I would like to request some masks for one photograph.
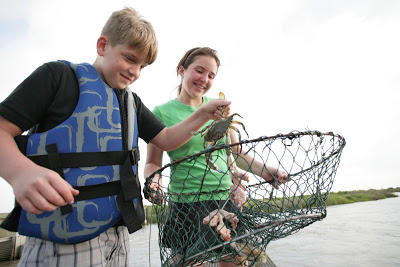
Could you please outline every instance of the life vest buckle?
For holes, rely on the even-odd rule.
[[[133,148],[130,152],[129,157],[130,155],[130,160],[132,164],[133,165],[137,165],[140,159],[140,155],[138,147]]]

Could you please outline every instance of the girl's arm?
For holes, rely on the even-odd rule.
[[[147,153],[145,166],[144,171],[144,177],[146,178],[148,177],[157,170],[162,167],[162,161],[163,151],[158,148],[150,142],[147,146]],[[145,195],[148,200],[153,203],[163,203],[162,178],[160,174],[155,174],[151,182],[150,186],[150,190],[144,188]]]
[[[251,154],[245,154],[243,150],[241,150],[239,145],[233,147],[233,152],[235,160],[236,158],[236,163],[239,168],[243,170],[248,171],[256,175],[262,177],[266,181],[270,183],[277,189],[279,188],[279,185],[288,181],[288,177],[287,173],[274,167],[270,166],[266,166],[264,163],[254,159]],[[233,144],[239,142],[237,137],[235,133],[231,129],[230,136]]]
[[[163,151],[158,148],[154,145],[150,143],[147,146],[147,150],[146,161],[144,169],[144,177],[146,178],[150,176],[153,172],[162,167],[162,161]],[[152,180],[158,183],[158,179],[160,179],[159,185],[160,184],[162,184],[160,175],[158,175],[157,179],[152,178],[154,179]]]

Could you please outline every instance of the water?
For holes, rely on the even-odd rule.
[[[277,266],[281,267],[304,266],[310,267],[323,266],[366,266],[371,267],[400,266],[400,197],[381,200],[334,206],[328,207],[327,218],[311,225],[288,237],[271,242],[267,248],[267,252]],[[157,229],[154,224],[152,227],[148,226],[132,235],[131,236],[131,246],[132,252],[131,260],[133,266],[160,266]],[[150,243],[150,261],[151,265],[149,265],[149,241]],[[151,231],[151,239],[148,238]]]
[[[267,252],[278,266],[367,266],[369,267],[400,266],[400,197],[388,199],[328,207],[327,219],[315,223],[295,234],[286,238],[271,242],[267,248]]]
[[[130,249],[131,247],[130,261],[131,265],[136,267],[150,267],[148,266],[156,267],[161,266],[160,257],[160,252],[158,242],[158,229],[157,225],[148,225],[131,235],[130,236]]]

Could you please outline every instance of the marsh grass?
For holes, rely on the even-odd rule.
[[[348,204],[357,202],[377,200],[393,197],[398,197],[394,192],[400,192],[400,187],[395,188],[390,188],[377,190],[375,189],[364,190],[348,191],[331,192],[328,196],[327,201],[327,206],[334,205],[344,204]]]

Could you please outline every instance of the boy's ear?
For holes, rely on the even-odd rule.
[[[97,41],[97,52],[99,56],[104,56],[105,50],[108,43],[108,41],[107,37],[103,36],[100,36]]]

